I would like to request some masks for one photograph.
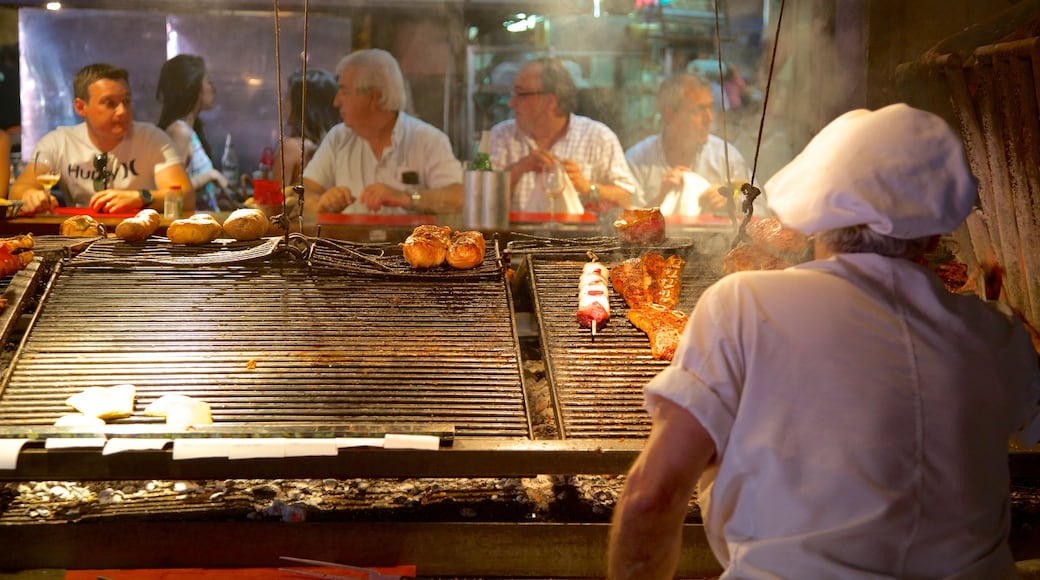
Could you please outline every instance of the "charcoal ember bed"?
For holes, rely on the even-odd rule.
[[[579,326],[575,319],[578,301],[578,282],[586,257],[553,257],[534,254],[530,256],[530,278],[543,344],[543,356],[564,437],[644,437],[648,435],[650,422],[643,405],[642,387],[669,363],[652,358],[647,335],[633,326],[626,318],[628,308],[621,296],[610,288],[611,317],[606,327],[598,330],[594,339],[590,330]],[[718,257],[698,253],[689,248],[662,250],[665,255],[680,252],[686,260],[679,309],[689,312],[703,291],[722,275]],[[629,249],[596,254],[608,269],[640,253]]]
[[[177,250],[163,240],[137,245],[148,258],[135,262],[129,244],[105,239],[59,270],[11,366],[0,400],[0,426],[45,426],[72,410],[64,399],[88,387],[130,383],[137,387],[137,407],[134,416],[113,423],[158,423],[163,419],[142,416],[140,409],[164,394],[181,393],[209,402],[217,425],[252,427],[274,424],[374,424],[388,427],[435,423],[453,425],[456,435],[529,436],[530,427],[525,408],[519,354],[509,292],[503,276],[459,278],[428,272],[416,277],[381,278],[309,267],[261,244]]]

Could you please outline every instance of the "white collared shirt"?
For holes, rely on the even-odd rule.
[[[935,275],[910,261],[871,254],[843,254],[782,270],[730,274],[705,291],[692,312],[673,363],[646,386],[648,408],[663,396],[690,411],[714,439],[718,458],[701,480],[699,494],[707,537],[728,578],[1005,578],[1015,570],[1007,543],[1010,526],[1007,449],[1008,436],[1021,435],[1026,445],[1035,442],[1040,393],[1037,355],[1020,323],[1011,315],[973,297],[948,293]]]
[[[462,167],[454,155],[448,137],[434,126],[400,111],[392,132],[391,143],[383,152],[382,158],[377,160],[368,142],[341,123],[334,126],[324,138],[304,171],[304,176],[326,188],[346,186],[354,196],[355,202],[342,211],[348,214],[370,214],[370,210],[360,202],[360,195],[365,186],[374,183],[383,183],[395,189],[404,189],[403,174],[412,170],[419,174],[419,189],[435,189],[462,183]],[[404,208],[383,206],[377,214],[406,213]]]

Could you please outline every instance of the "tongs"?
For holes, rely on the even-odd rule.
[[[383,574],[378,571],[373,569],[323,561],[300,558],[281,556],[280,559],[302,564],[309,564],[309,565],[342,569],[365,574],[364,578],[367,580],[403,580],[407,578],[414,578],[395,574]],[[336,579],[357,579],[356,575],[342,575],[303,570],[292,568],[279,568],[279,571],[287,572],[315,578]]]

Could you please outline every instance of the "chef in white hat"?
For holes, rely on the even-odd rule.
[[[959,136],[938,116],[900,104],[873,111],[855,110],[833,121],[788,165],[766,183],[770,207],[784,225],[815,237],[816,259],[784,270],[740,272],[723,277],[699,298],[672,364],[646,385],[646,405],[654,421],[651,436],[629,474],[611,532],[609,563],[610,578],[672,578],[681,545],[681,527],[695,488],[708,541],[729,578],[1009,578],[1015,574],[1009,543],[1007,440],[1011,435],[1030,445],[1040,440],[1040,373],[1037,355],[1020,321],[1005,307],[948,291],[933,273],[910,260],[963,221],[976,201],[976,187]]]

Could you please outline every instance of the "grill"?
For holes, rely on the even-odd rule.
[[[943,113],[953,125],[960,127],[972,171],[979,179],[980,207],[957,233],[965,251],[958,257],[972,264],[998,262],[1004,271],[1004,299],[1021,312],[1035,326],[1040,325],[1040,252],[1035,251],[1040,244],[1040,173],[1035,162],[1040,155],[1040,126],[1037,103],[1040,92],[1040,38],[1033,38],[976,47],[966,59],[956,54],[928,55],[918,61],[902,65],[898,71],[901,94],[921,107]]]
[[[594,340],[590,331],[577,325],[575,318],[578,300],[578,281],[586,258],[575,256],[569,258],[531,254],[530,259],[531,285],[541,328],[543,355],[553,394],[562,435],[569,438],[613,438],[646,437],[651,424],[643,405],[643,386],[668,365],[667,361],[654,360],[651,356],[648,337],[625,318],[628,308],[619,294],[610,288],[611,319],[606,327],[598,331]],[[703,291],[721,276],[720,258],[692,252],[692,246],[661,249],[662,254],[682,253],[687,262],[683,274],[683,285],[679,308],[689,313]],[[596,256],[609,268],[642,252],[637,250],[617,248]]]
[[[116,240],[100,240],[65,265],[57,265],[40,307],[6,374],[0,398],[0,427],[27,428],[48,426],[71,410],[64,399],[88,387],[130,383],[137,387],[137,410],[165,394],[180,393],[208,401],[221,433],[247,434],[263,429],[278,431],[334,424],[347,433],[362,425],[407,432],[427,424],[446,425],[455,435],[479,437],[525,437],[530,436],[510,294],[494,247],[488,247],[487,269],[478,276],[458,277],[437,272],[409,273],[402,257],[389,246],[378,250],[393,268],[383,277],[336,271],[332,251],[325,251],[325,267],[319,271],[276,250],[272,241],[188,247],[158,241],[130,244]],[[162,422],[139,414],[111,423],[114,428]],[[340,252],[340,263],[350,263],[351,255]]]

